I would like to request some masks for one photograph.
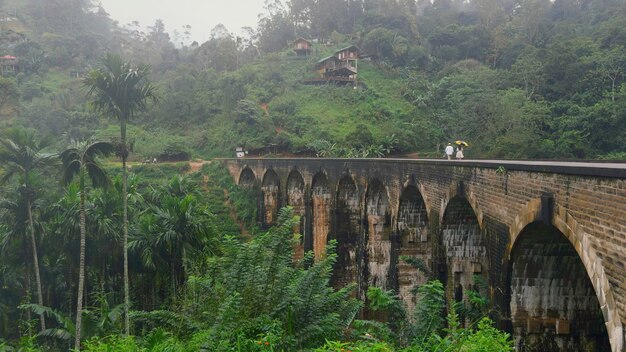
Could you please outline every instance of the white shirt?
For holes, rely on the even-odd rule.
[[[453,155],[454,151],[454,148],[450,145],[448,145],[445,149],[445,153],[448,155]]]

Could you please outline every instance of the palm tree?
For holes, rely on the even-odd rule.
[[[36,170],[51,164],[53,160],[53,154],[45,154],[42,152],[48,145],[48,140],[44,139],[39,139],[31,132],[21,129],[14,129],[8,132],[8,136],[0,139],[0,162],[2,162],[5,173],[0,180],[4,183],[15,176],[19,177],[21,184],[18,189],[20,195],[25,202],[29,228],[33,259],[37,290],[38,304],[43,306],[43,298],[38,256],[37,251],[37,245],[32,211],[33,203],[37,196],[33,180]],[[45,330],[45,319],[44,315],[40,315],[41,330]]]
[[[15,268],[23,268],[23,280],[20,282],[14,281],[12,285],[6,275],[2,275],[0,279],[3,283],[3,287],[0,291],[0,298],[3,303],[10,302],[9,298],[16,294],[15,288],[20,287],[23,289],[22,298],[15,296],[9,307],[16,307],[20,302],[24,302],[26,297],[30,297],[30,273],[31,267],[23,264],[23,258],[27,258],[30,252],[29,247],[30,243],[28,234],[29,230],[28,219],[25,200],[17,193],[15,199],[0,199],[0,252],[2,255],[2,262],[7,265],[5,273],[11,273],[15,274]],[[0,329],[0,333],[8,337],[8,333],[1,333],[12,327],[7,323],[2,325],[5,329]],[[38,231],[41,231],[41,224],[36,221],[35,226]],[[27,314],[27,320],[30,321],[30,310]],[[13,327],[12,331],[17,333],[17,327]]]
[[[77,174],[79,178],[80,201],[79,199],[80,235],[79,278],[78,286],[76,322],[75,327],[75,349],[80,350],[83,296],[85,275],[85,258],[86,224],[85,204],[86,194],[86,179],[88,175],[91,182],[94,187],[109,187],[111,182],[106,173],[97,162],[96,158],[99,156],[108,156],[114,152],[114,146],[109,142],[80,143],[74,142],[74,144],[60,154],[64,169],[63,180],[66,185],[70,183]]]
[[[185,176],[173,176],[169,182],[153,190],[145,211],[139,218],[137,231],[131,235],[129,243],[129,250],[139,255],[144,266],[148,269],[154,271],[155,278],[160,279],[169,277],[171,288],[171,295],[175,300],[177,289],[186,277],[185,263],[189,257],[210,251],[216,252],[218,246],[208,219],[212,216],[205,207],[198,200],[196,186]]]
[[[149,69],[148,65],[133,66],[123,61],[119,56],[108,54],[103,61],[103,67],[91,71],[84,80],[84,84],[89,89],[88,96],[94,109],[108,116],[119,120],[120,125],[121,143],[122,173],[123,188],[122,192],[123,206],[123,239],[124,261],[124,277],[125,331],[128,336],[130,331],[129,310],[130,303],[129,294],[128,259],[128,213],[126,161],[128,156],[128,150],[126,146],[126,125],[135,115],[139,111],[145,110],[149,100],[156,100],[155,88],[147,79]]]

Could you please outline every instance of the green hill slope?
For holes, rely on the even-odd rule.
[[[237,71],[220,74],[201,74],[183,67],[178,70],[177,83],[162,81],[162,89],[169,91],[177,87],[185,87],[165,96],[159,107],[149,114],[152,118],[140,122],[143,127],[171,125],[177,133],[187,136],[191,146],[207,156],[230,156],[235,147],[242,146],[260,153],[274,152],[311,154],[318,150],[313,146],[322,143],[335,146],[334,154],[364,153],[367,148],[399,152],[407,151],[420,145],[416,141],[431,141],[427,135],[430,131],[424,131],[423,136],[412,127],[420,116],[420,112],[402,96],[406,89],[402,80],[395,70],[385,71],[372,62],[359,60],[358,88],[333,84],[309,85],[302,83],[303,79],[315,76],[314,65],[320,54],[307,59],[299,59],[286,52],[269,55]]]
[[[0,39],[0,55],[18,56],[20,73],[1,78],[0,127],[19,124],[53,135],[61,147],[71,140],[92,137],[111,138],[118,134],[114,122],[98,116],[89,109],[79,77],[97,65],[106,52],[118,53],[127,61],[149,63],[152,67],[151,79],[159,88],[161,100],[132,122],[133,159],[187,155],[203,157],[232,156],[235,147],[242,146],[255,153],[273,153],[365,157],[412,153],[436,156],[441,145],[458,138],[470,141],[469,157],[510,158],[584,158],[625,159],[626,127],[626,31],[623,1],[571,3],[566,12],[561,2],[544,2],[539,9],[530,3],[520,4],[520,11],[495,1],[493,13],[485,11],[475,0],[442,7],[430,2],[373,0],[368,6],[336,7],[337,13],[317,8],[318,2],[307,3],[310,19],[303,19],[289,7],[263,15],[256,29],[242,38],[219,27],[209,41],[175,47],[162,22],[157,21],[147,32],[120,28],[96,2],[85,0],[0,0],[0,12],[18,19],[0,23],[1,33],[19,32],[17,43]],[[304,85],[302,79],[316,77],[314,63],[347,45],[359,45],[373,60],[359,60],[359,89],[331,84],[319,86]],[[310,58],[297,58],[289,47],[296,34],[316,39]]]

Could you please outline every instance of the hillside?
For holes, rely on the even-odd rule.
[[[313,63],[319,58],[315,56],[308,60],[297,59],[284,53],[268,62],[263,62],[244,68],[240,72],[229,74],[229,78],[241,81],[244,92],[232,111],[225,110],[223,120],[207,127],[208,133],[214,135],[210,140],[220,141],[212,146],[221,151],[229,151],[239,144],[251,149],[260,149],[271,144],[277,145],[279,151],[297,153],[313,153],[312,145],[323,140],[346,148],[368,146],[375,144],[392,146],[389,137],[404,138],[404,145],[410,145],[409,140],[413,137],[402,127],[416,115],[416,109],[402,97],[401,81],[393,74],[386,74],[373,63],[365,61],[359,62],[358,88],[328,84],[320,85],[305,85],[301,81],[314,72]],[[229,135],[234,133],[232,140],[220,140],[219,136]]]
[[[567,1],[523,3],[513,7],[506,1],[497,1],[486,7],[481,0],[459,4],[442,1],[428,5],[411,1],[348,1],[328,12],[324,1],[276,2],[282,6],[261,16],[257,28],[247,36],[238,37],[217,25],[209,41],[176,48],[160,20],[147,32],[119,27],[97,3],[87,0],[45,2],[41,0],[2,0],[2,15],[12,19],[0,23],[0,55],[13,55],[19,58],[19,74],[5,75],[0,82],[3,93],[0,109],[5,126],[19,124],[53,135],[61,146],[71,139],[117,137],[116,122],[95,115],[87,105],[80,77],[97,65],[106,52],[118,53],[128,61],[149,63],[152,68],[151,80],[159,87],[160,102],[136,118],[130,131],[134,159],[231,156],[235,147],[242,146],[255,153],[277,153],[334,156],[380,156],[411,153],[436,157],[447,142],[458,139],[470,142],[469,157],[526,158],[585,158],[624,159],[626,134],[626,92],[623,86],[626,70],[625,5],[620,1],[577,3]],[[367,58],[358,61],[358,89],[332,84],[317,86],[303,84],[302,79],[315,77],[314,63],[348,45],[358,45]],[[311,57],[297,58],[290,45],[298,33],[314,42]],[[309,13],[307,20],[298,16]]]

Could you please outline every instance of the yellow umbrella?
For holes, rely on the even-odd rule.
[[[467,142],[460,140],[458,140],[454,142],[456,144],[460,146],[469,147],[469,144]]]

